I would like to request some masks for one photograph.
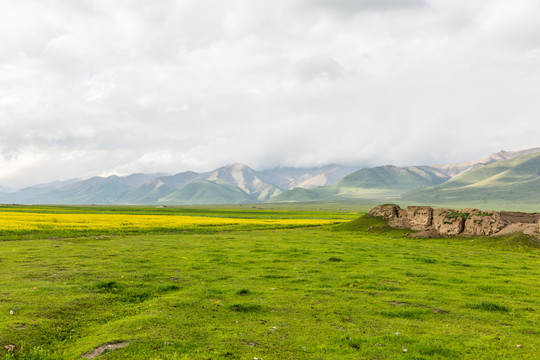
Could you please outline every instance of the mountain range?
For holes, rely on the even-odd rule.
[[[26,204],[161,204],[165,205],[202,204],[228,204],[274,202],[345,201],[364,199],[399,202],[405,204],[413,203],[445,206],[455,204],[475,206],[496,204],[500,206],[522,204],[540,204],[540,148],[512,152],[502,151],[473,161],[455,164],[412,166],[401,167],[390,165],[367,168],[355,168],[335,164],[313,168],[278,167],[273,169],[257,171],[244,164],[232,164],[208,172],[200,173],[189,171],[173,175],[153,174],[134,174],[127,176],[94,177],[86,180],[75,179],[38,185],[18,190],[0,189],[0,202]]]
[[[505,160],[497,161],[486,166],[477,166],[443,183],[427,188],[413,190],[404,195],[402,199],[424,204],[466,204],[473,203],[479,207],[485,207],[485,204],[500,204],[507,208],[521,208],[525,205],[540,205],[540,152],[535,152]]]
[[[535,148],[518,151],[503,151],[469,162],[444,165],[398,167],[390,165],[361,169],[346,176],[340,181],[328,186],[309,189],[293,189],[277,196],[273,200],[277,202],[306,201],[329,201],[355,199],[405,200],[409,202],[423,202],[431,200],[419,194],[423,194],[420,190],[435,187],[433,191],[437,193],[438,189],[442,189],[442,185],[454,179],[458,179],[465,174],[474,173],[477,169],[488,168],[493,164],[530,155],[540,155],[540,148]]]
[[[189,171],[167,176],[156,174],[134,174],[127,176],[94,177],[84,180],[56,181],[52,183],[33,186],[15,191],[0,192],[0,203],[37,204],[220,204],[265,202],[280,194],[296,187],[308,188],[331,185],[358,168],[334,164],[320,167],[306,168],[279,167],[262,171],[256,171],[244,164],[231,164],[212,171],[201,173]]]

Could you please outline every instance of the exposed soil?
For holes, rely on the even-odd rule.
[[[520,232],[522,232],[527,235],[538,235],[536,231],[537,231],[538,227],[536,224],[524,223],[517,223],[515,224],[511,224],[502,229],[499,232],[495,234],[495,236],[506,235],[515,233]]]
[[[445,208],[433,208],[429,206],[410,206],[406,209],[402,209],[396,204],[386,204],[371,209],[369,214],[386,220],[391,227],[401,229],[410,229],[419,232],[409,235],[409,237],[447,237],[460,235],[475,236],[505,235],[520,232],[529,235],[540,236],[540,213],[530,213],[495,211],[484,211],[472,208],[458,210]]]
[[[511,212],[502,211],[500,214],[503,221],[508,224],[520,223],[527,224],[537,224],[540,219],[540,214],[536,213],[527,213],[515,212]]]
[[[91,359],[93,359],[101,355],[105,350],[112,351],[120,348],[124,348],[128,346],[130,344],[127,342],[117,342],[119,343],[109,344],[105,344],[98,347],[91,351],[81,356],[84,358]]]

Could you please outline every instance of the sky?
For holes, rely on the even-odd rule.
[[[281,166],[309,167],[335,163],[363,166],[441,164],[469,161],[500,150],[518,150],[540,146],[540,1],[532,0],[159,0],[0,0],[0,185],[18,188],[51,180],[136,173],[176,173],[188,170],[206,171],[238,161],[259,170]]]

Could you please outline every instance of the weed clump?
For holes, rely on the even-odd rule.
[[[340,258],[336,257],[331,257],[327,260],[330,262],[343,262],[344,260]]]
[[[112,295],[117,301],[128,303],[140,303],[155,297],[155,296],[165,294],[174,291],[178,291],[180,287],[174,284],[162,284],[158,285],[144,284],[139,284],[127,285],[114,280],[109,280],[96,283],[90,288],[96,293]]]
[[[470,218],[470,213],[466,213],[454,211],[446,215],[446,219],[457,220],[458,218],[462,218],[464,220],[466,220]]]
[[[94,284],[93,287],[94,291],[100,293],[111,293],[115,294],[120,292],[126,287],[123,284],[116,281],[104,281]]]
[[[469,308],[483,310],[487,311],[504,312],[509,312],[510,310],[508,307],[491,302],[487,301],[483,301],[479,304],[470,304],[466,306]]]
[[[260,312],[264,309],[261,305],[257,304],[234,304],[230,306],[229,305],[229,309],[236,312],[247,313],[255,313]]]
[[[236,292],[237,295],[241,296],[245,296],[251,294],[251,291],[248,289],[244,289],[246,288],[242,289],[241,289]]]

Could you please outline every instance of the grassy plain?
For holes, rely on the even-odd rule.
[[[132,216],[186,217],[214,219],[283,220],[267,226],[231,223],[225,226],[193,226],[187,230],[150,226],[119,235],[114,221],[90,236],[78,230],[67,234],[56,229],[35,229],[28,234],[7,234],[0,243],[0,359],[76,359],[102,345],[123,342],[128,346],[100,354],[99,359],[501,359],[532,359],[540,352],[539,309],[540,250],[536,240],[519,234],[498,238],[412,239],[403,231],[391,230],[381,221],[367,217],[335,225],[324,222],[357,218],[358,214],[339,211],[267,209],[95,207],[7,207],[0,214],[50,214],[62,222],[61,214],[67,215]],[[312,220],[309,224],[298,222],[293,229],[285,220]],[[3,347],[15,345],[11,352]]]

